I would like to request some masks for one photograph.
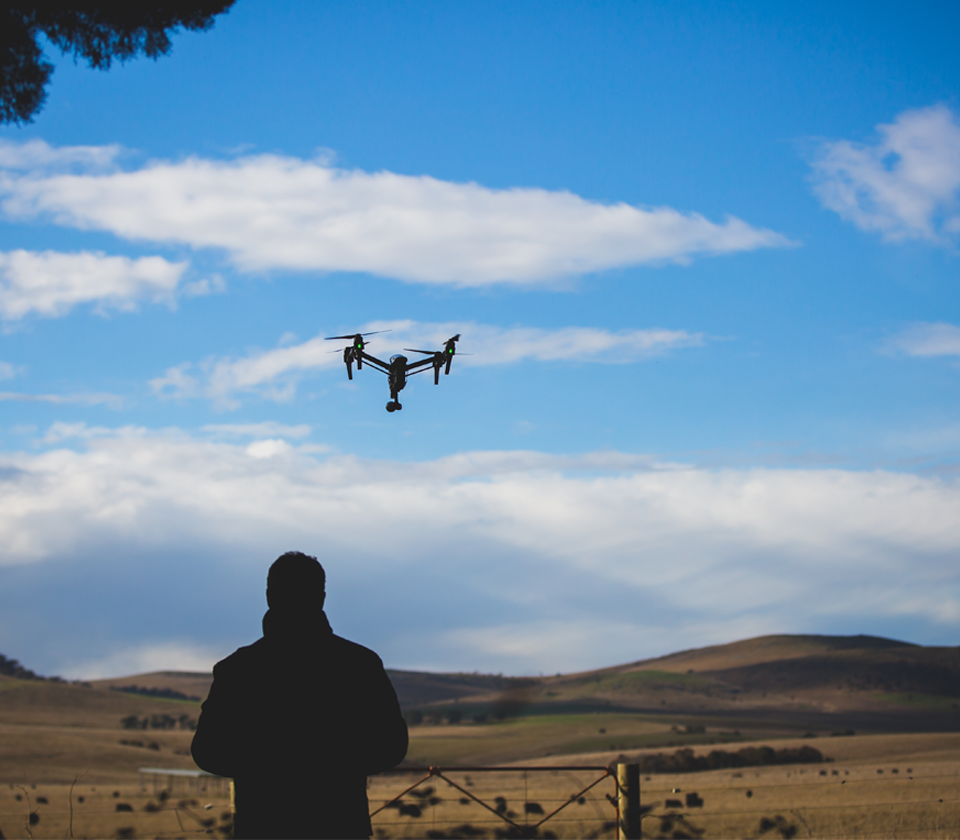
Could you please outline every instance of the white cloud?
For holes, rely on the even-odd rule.
[[[572,653],[578,658],[586,658],[598,650],[602,650],[612,634],[629,637],[638,635],[646,629],[641,623],[618,623],[601,620],[547,620],[538,622],[507,623],[492,627],[469,627],[456,629],[446,635],[447,644],[485,658],[499,659],[504,661],[521,660],[533,662],[556,661]]]
[[[257,459],[265,459],[287,455],[292,451],[292,447],[285,441],[281,439],[266,439],[253,442],[246,447],[246,453],[250,456]]]
[[[249,424],[207,424],[201,430],[217,436],[230,438],[241,437],[270,438],[268,437],[298,439],[308,437],[312,431],[311,427],[305,423],[293,426],[282,424],[272,421]]]
[[[877,232],[890,241],[922,239],[943,244],[951,242],[960,230],[960,127],[950,109],[940,106],[906,111],[898,116],[893,124],[876,126],[882,139],[874,146],[844,140],[823,143],[813,162],[815,189],[823,204],[863,230]]]
[[[584,663],[586,669],[622,663],[666,651],[673,652],[702,646],[705,638],[715,644],[792,630],[780,617],[745,618],[720,622],[696,622],[681,627],[660,625],[655,621],[645,621],[642,615],[631,621],[618,621],[601,618],[570,620],[559,619],[500,624],[496,626],[464,627],[445,634],[443,643],[460,658],[479,659],[490,662],[528,662],[527,673],[534,673],[534,666],[542,673],[554,671],[547,663],[562,662]],[[636,644],[632,657],[599,661],[598,651],[607,651],[613,639],[630,639]],[[443,666],[439,665],[432,670],[442,670]]]
[[[890,347],[894,350],[911,356],[960,356],[960,327],[946,323],[919,323],[911,326],[893,338],[890,343]]]
[[[33,313],[48,317],[62,316],[79,304],[96,303],[99,312],[109,308],[132,310],[140,300],[170,301],[187,266],[186,262],[172,263],[158,256],[145,257],[134,259],[95,252],[64,253],[17,250],[9,252],[0,252],[0,319],[16,320]]]
[[[54,562],[65,576],[78,563],[90,592],[171,579],[169,605],[153,587],[142,591],[170,637],[205,645],[213,632],[205,615],[180,608],[175,560],[201,547],[200,560],[190,559],[191,576],[205,569],[219,589],[253,565],[260,598],[266,562],[292,546],[320,554],[331,576],[331,608],[344,633],[352,621],[395,665],[440,664],[469,668],[478,660],[511,671],[567,670],[649,654],[736,637],[750,629],[822,632],[825,624],[843,622],[867,633],[909,618],[918,627],[956,634],[960,620],[960,481],[878,471],[663,468],[650,458],[612,453],[561,457],[533,452],[472,452],[428,462],[371,461],[348,456],[319,457],[288,441],[271,439],[248,446],[133,429],[87,435],[84,449],[0,455],[0,566]],[[581,629],[603,645],[552,644],[547,637],[560,623]],[[91,563],[114,556],[120,559],[101,580]],[[164,557],[160,567],[138,558]]]
[[[169,368],[163,375],[150,381],[151,386],[155,393],[162,396],[191,397],[198,396],[200,392],[197,380],[187,372],[194,366],[190,363],[185,363]]]
[[[458,333],[463,335],[459,346],[467,352],[456,358],[457,365],[480,366],[516,363],[527,360],[542,361],[629,362],[685,347],[702,346],[704,335],[680,330],[652,329],[609,331],[594,328],[572,327],[549,329],[516,327],[508,328],[462,322],[428,323],[403,320],[370,322],[359,328],[361,332],[390,331],[384,335],[371,337],[368,352],[384,360],[404,348],[441,349],[447,339]],[[238,392],[255,391],[271,399],[282,401],[292,398],[297,378],[306,372],[342,367],[342,356],[337,351],[348,342],[330,342],[321,335],[301,343],[253,353],[243,358],[209,359],[199,365],[185,363],[169,369],[150,383],[155,393],[165,396],[188,397],[205,396],[230,405]]]
[[[65,678],[90,680],[163,671],[177,671],[210,672],[216,662],[232,651],[220,649],[210,646],[198,646],[187,639],[126,647],[119,647],[108,655],[75,663],[62,674]]]
[[[218,274],[214,276],[183,284],[181,287],[182,294],[187,297],[200,297],[224,292],[226,289],[226,283]]]
[[[44,443],[51,444],[60,443],[69,440],[88,440],[99,437],[134,436],[144,436],[148,433],[143,427],[130,426],[122,427],[118,429],[101,426],[89,426],[83,422],[70,423],[58,421],[51,425],[42,439]]]
[[[687,261],[694,256],[730,253],[789,245],[783,236],[730,217],[717,224],[696,213],[683,213],[668,207],[651,208],[592,202],[570,193],[530,188],[492,189],[473,183],[452,183],[425,176],[337,169],[324,158],[311,160],[263,154],[226,161],[192,158],[178,162],[155,161],[133,171],[47,172],[0,172],[3,211],[11,218],[49,217],[61,225],[108,231],[128,239],[224,249],[240,268],[366,272],[407,281],[475,286],[501,282],[538,283],[617,267]],[[25,166],[31,156],[8,145],[0,156]],[[69,151],[45,149],[39,158]]]
[[[86,170],[102,170],[112,168],[123,150],[117,145],[93,146],[53,147],[44,141],[37,139],[19,143],[0,138],[0,169],[32,171],[54,171],[75,168]]]
[[[907,450],[910,457],[917,458],[940,458],[953,456],[952,461],[956,462],[956,454],[960,447],[960,423],[955,423],[939,426],[923,426],[910,430],[890,434],[884,443],[896,450]]]
[[[69,394],[65,395],[51,394],[34,394],[14,392],[0,392],[0,402],[8,401],[17,402],[35,402],[55,404],[104,405],[113,408],[121,408],[124,399],[117,395],[106,393]]]
[[[0,380],[13,378],[22,372],[23,368],[8,362],[0,361]]]

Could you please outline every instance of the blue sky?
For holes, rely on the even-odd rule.
[[[960,618],[960,486],[958,246],[960,242],[960,12],[944,3],[898,4],[522,3],[238,3],[209,33],[176,35],[172,55],[95,72],[58,56],[47,105],[31,126],[0,128],[0,649],[42,672],[91,677],[164,667],[205,667],[258,635],[264,575],[271,558],[292,547],[317,554],[329,571],[328,611],[337,630],[378,650],[392,667],[532,673],[589,668],[767,632],[877,633],[929,644],[956,644]],[[437,386],[415,376],[391,415],[384,376],[365,369],[350,383],[327,335],[388,328],[368,348],[379,356],[463,334],[453,372]]]

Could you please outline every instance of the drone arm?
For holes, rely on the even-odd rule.
[[[408,361],[406,369],[408,373],[415,373],[420,372],[434,363],[434,359],[432,357],[420,360],[411,363]]]
[[[408,370],[406,375],[408,376],[408,377],[425,371],[429,369],[427,368],[419,368],[419,369],[411,371]]]
[[[358,359],[358,369],[360,365],[360,358],[371,366],[385,373],[389,373],[389,365],[378,358],[374,357],[360,349]]]

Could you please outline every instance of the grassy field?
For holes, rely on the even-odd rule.
[[[0,678],[0,784],[68,784],[80,773],[91,785],[134,781],[139,767],[158,764],[181,769],[196,768],[188,752],[192,731],[181,729],[124,729],[121,719],[134,716],[140,719],[161,716],[178,719],[183,715],[195,721],[199,714],[199,703],[165,700],[42,681],[28,681]]]
[[[707,731],[687,733],[684,729],[704,726],[702,722],[691,723],[689,718],[666,719],[660,716],[604,713],[530,716],[493,723],[410,727],[411,743],[406,762],[410,764],[475,765],[539,760],[550,757],[586,753],[617,754],[656,747],[676,747],[707,742],[721,744],[747,740],[742,733],[720,726],[702,727]],[[785,733],[764,728],[762,735],[783,738]]]
[[[960,735],[952,734],[848,736],[817,744],[832,761],[814,765],[774,766],[684,774],[644,776],[641,783],[644,834],[649,837],[788,838],[794,837],[943,838],[960,836]],[[495,806],[500,796],[505,814],[521,825],[534,823],[564,803],[571,803],[541,828],[560,837],[613,837],[614,810],[605,795],[614,793],[613,779],[607,778],[580,800],[570,798],[602,773],[555,771],[482,774],[455,770],[443,774],[464,789]],[[373,819],[377,837],[457,836],[471,836],[465,824],[490,836],[507,824],[440,778],[430,778],[419,789],[420,796],[409,794],[401,800],[421,812],[388,807]],[[416,780],[412,775],[376,777],[370,788],[371,807],[378,807]],[[536,763],[603,765],[618,758],[617,754],[602,752],[552,758]],[[778,747],[810,745],[809,738],[774,742]]]
[[[776,636],[750,640],[586,673],[517,680],[493,675],[390,672],[407,712],[426,721],[412,727],[407,765],[444,766],[446,778],[430,777],[374,818],[377,837],[510,836],[509,824],[471,798],[475,796],[520,826],[529,826],[567,802],[562,811],[542,827],[540,836],[613,837],[614,811],[606,797],[614,792],[614,782],[601,771],[559,769],[564,765],[606,766],[684,747],[700,752],[757,745],[817,747],[829,761],[821,765],[784,765],[643,777],[644,833],[651,837],[960,837],[960,696],[960,649],[926,648],[867,637]],[[0,677],[0,837],[205,837],[230,835],[230,803],[225,788],[211,780],[181,779],[168,791],[139,768],[196,769],[189,754],[190,725],[199,715],[199,703],[109,690],[132,685],[202,697],[209,687],[210,674],[160,672],[95,683],[92,687]],[[370,779],[371,808],[380,808],[418,780],[414,770]],[[147,721],[147,728],[123,728],[122,718]],[[505,769],[534,764],[548,769],[539,772]],[[463,768],[479,765],[503,767],[493,773]],[[570,797],[598,779],[598,786],[571,801]]]
[[[817,743],[833,761],[818,765],[777,766],[643,777],[641,787],[646,837],[780,837],[943,838],[960,836],[960,736],[953,734],[847,736]],[[613,781],[601,772],[548,769],[569,764],[603,766],[619,756],[608,751],[546,758],[535,763],[549,768],[541,772],[449,770],[441,777],[429,777],[396,805],[374,816],[375,837],[494,836],[508,824],[469,797],[476,796],[520,825],[533,824],[564,803],[571,803],[540,830],[561,837],[613,837],[614,810],[605,796],[614,793]],[[69,837],[228,837],[231,811],[225,791],[195,786],[190,779],[166,796],[148,779],[122,773],[122,782],[93,784],[86,776],[77,782],[70,797],[70,785],[25,780],[6,784],[0,791],[0,829],[6,838],[27,837],[28,814],[33,810],[39,818],[29,829],[34,838]],[[418,773],[397,773],[373,778],[368,789],[372,808],[377,809],[422,777]],[[493,727],[474,727],[495,741],[504,732]],[[774,742],[780,747],[810,744],[809,738]],[[580,798],[570,799],[598,778],[601,783]],[[694,805],[688,805],[687,794],[695,794]],[[540,724],[532,720],[531,733]]]
[[[6,838],[64,838],[207,837],[209,828],[228,827],[214,836],[229,836],[232,814],[229,795],[218,791],[198,790],[188,787],[165,798],[153,795],[151,784],[141,784],[134,773],[134,782],[92,785],[83,777],[71,790],[71,785],[31,784],[7,784],[0,792],[0,828]],[[35,823],[29,824],[30,813],[35,813]]]
[[[200,711],[200,703],[147,697],[106,690],[42,681],[19,680],[0,676],[0,724],[52,726],[88,728],[117,728],[121,718],[132,715],[140,717],[158,714],[180,715],[185,713],[196,719]]]

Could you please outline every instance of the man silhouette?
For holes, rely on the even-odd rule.
[[[324,612],[325,572],[316,558],[292,551],[279,557],[269,569],[266,595],[269,608],[263,619],[263,638],[219,662],[192,741],[192,754],[197,765],[211,773],[235,779],[235,838],[368,838],[371,834],[365,777],[397,765],[406,754],[408,735],[396,695],[376,653],[333,634]]]

